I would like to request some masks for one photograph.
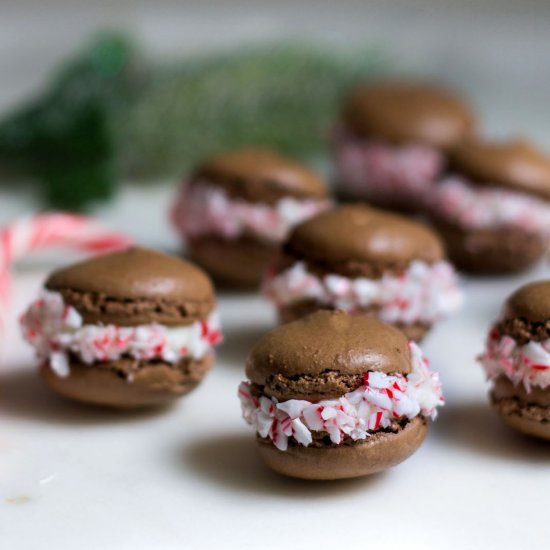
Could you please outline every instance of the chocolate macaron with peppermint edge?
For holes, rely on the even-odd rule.
[[[343,108],[341,118],[335,130],[333,143],[340,194],[348,200],[366,200],[372,204],[392,209],[409,212],[420,210],[424,196],[437,181],[445,165],[447,152],[474,130],[474,117],[469,106],[453,93],[441,87],[429,83],[384,81],[358,87],[349,96]]]
[[[525,140],[493,141],[470,139],[457,146],[450,155],[450,165],[447,173],[433,189],[426,202],[426,209],[445,242],[449,255],[459,268],[475,273],[510,273],[524,270],[539,260],[550,246],[550,157]]]
[[[32,303],[21,319],[24,338],[34,347],[40,363],[40,374],[47,385],[59,394],[82,402],[118,408],[131,408],[165,404],[195,388],[213,364],[213,348],[221,339],[213,289],[210,279],[200,269],[185,261],[150,249],[134,247],[123,251],[105,255],[73,265],[55,272],[48,278],[38,299]]]
[[[260,284],[263,272],[280,244],[294,225],[329,207],[328,191],[324,181],[313,171],[271,150],[250,148],[231,151],[212,156],[199,165],[188,180],[184,182],[172,212],[172,221],[186,245],[190,257],[205,269],[217,280],[229,286],[244,287],[254,287]]]
[[[399,328],[412,340],[420,341],[435,322],[457,310],[461,304],[462,296],[453,267],[446,261],[441,241],[431,229],[399,215],[357,204],[342,206],[320,214],[296,227],[283,245],[281,254],[265,281],[264,292],[277,308],[281,322],[291,321],[319,309],[343,309],[349,312],[374,316]]]
[[[427,361],[416,344],[408,342],[402,332],[374,318],[350,315],[342,311],[319,311],[299,320],[277,328],[263,337],[252,350],[247,360],[246,373],[248,380],[240,385],[238,393],[244,419],[256,430],[259,453],[267,465],[277,472],[292,477],[315,480],[328,480],[358,477],[379,472],[400,463],[414,453],[427,435],[427,419],[436,417],[436,408],[444,403],[438,376],[430,371]]]
[[[492,405],[508,425],[520,432],[550,441],[550,279],[528,284],[520,288],[507,299],[500,318],[492,327],[487,338],[485,351],[479,359],[492,385],[490,394]]]

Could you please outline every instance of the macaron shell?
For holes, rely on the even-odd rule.
[[[544,408],[550,408],[550,388],[543,388],[535,386],[531,387],[528,393],[522,384],[514,385],[506,376],[501,376],[494,381],[491,392],[492,398],[498,400],[509,398],[514,398],[526,404],[538,406]]]
[[[246,374],[253,383],[264,385],[269,375],[280,374],[286,377],[299,376],[314,376],[329,371],[334,371],[346,374],[361,374],[371,371],[408,374],[411,370],[411,354],[406,337],[398,330],[374,318],[361,315],[351,315],[339,310],[334,311],[322,310],[298,320],[279,327],[264,336],[251,351],[247,361]]]
[[[501,376],[494,383],[490,396],[493,407],[508,426],[524,434],[543,439],[550,440],[550,423],[548,419],[550,415],[550,389],[544,389],[534,386],[528,393],[522,385],[514,385],[507,377]]]
[[[71,360],[69,377],[60,377],[47,366],[41,368],[39,372],[42,379],[49,388],[60,395],[73,400],[93,405],[121,409],[133,409],[166,405],[191,391],[197,386],[213,364],[213,354],[208,354],[200,360],[194,361],[191,367],[193,375],[186,374],[171,365],[144,365],[134,374],[131,382],[118,374],[116,370],[87,365]]]
[[[70,289],[64,288],[57,290],[62,296],[65,303],[75,308],[82,318],[83,324],[93,324],[112,325],[129,327],[155,323],[172,327],[176,326],[187,326],[199,321],[205,321],[216,306],[214,300],[197,300],[175,301],[159,299],[113,299],[112,297],[97,293],[90,293],[74,291]]]
[[[346,124],[353,132],[362,137],[375,138],[397,144],[420,143],[441,148],[449,148],[470,132],[474,126],[474,117],[469,107],[454,94],[442,88],[427,84],[399,82],[381,82],[368,86],[359,87],[352,93],[344,109],[344,119]]]
[[[434,225],[445,242],[447,254],[452,262],[457,268],[472,273],[489,274],[517,273],[527,269],[541,259],[547,249],[546,239],[541,235],[526,232],[514,227],[507,227],[468,229],[435,220]]]
[[[503,414],[499,411],[502,418],[507,425],[515,430],[527,435],[541,439],[550,441],[550,422],[543,423],[516,415],[511,415]]]
[[[405,460],[414,453],[426,437],[428,429],[425,419],[421,417],[416,417],[397,433],[391,433],[379,432],[361,442],[348,446],[338,446],[323,448],[310,448],[299,446],[289,446],[286,451],[280,451],[271,443],[258,439],[258,448],[260,456],[269,467],[281,474],[296,478],[311,480],[332,480],[359,477],[376,473],[394,466]]]
[[[362,205],[346,205],[324,212],[297,226],[292,232],[285,245],[285,250],[297,257],[307,260],[320,261],[325,264],[349,262],[363,262],[389,269],[405,266],[414,260],[433,263],[444,258],[443,246],[437,234],[429,228],[404,217]]]
[[[271,150],[248,148],[222,153],[209,158],[195,170],[192,179],[197,181],[203,179],[224,188],[230,196],[253,202],[262,202],[271,204],[286,196],[301,198],[324,199],[328,196],[328,189],[323,179],[313,171],[306,167]]]
[[[504,309],[504,315],[508,318],[518,317],[527,319],[528,321],[544,323],[550,319],[550,280],[544,280],[535,282],[525,285],[512,294],[506,301]]]
[[[278,310],[280,324],[292,322],[321,309],[331,309],[324,305],[312,300],[306,300],[298,302],[292,303],[285,306],[280,306]],[[421,342],[431,328],[431,324],[427,323],[416,322],[407,324],[403,323],[390,323],[397,328],[410,340],[417,342]],[[378,310],[374,308],[367,308],[356,312],[357,314],[366,315],[377,316]]]
[[[255,239],[251,236],[245,236],[228,241],[227,239],[213,235],[207,235],[200,237],[195,237],[188,240],[188,252],[192,259],[212,276],[216,282],[235,288],[259,288],[262,278],[271,261],[276,254],[277,248],[272,244]]]
[[[121,252],[117,252],[97,257],[54,272],[46,282],[46,288],[56,291],[66,288],[83,293],[97,293],[121,300],[146,299],[184,302],[189,300],[196,301],[213,301],[214,293],[212,283],[206,274],[196,266],[181,259],[150,249],[139,247],[133,247]]]
[[[470,178],[474,183],[495,185],[540,196],[546,200],[550,200],[550,156],[537,149],[529,140],[517,139],[506,141],[490,141],[478,139],[468,139],[457,145],[450,154],[450,161],[451,169]]]

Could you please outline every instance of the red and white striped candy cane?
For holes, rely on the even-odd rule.
[[[0,324],[2,323],[9,300],[11,283],[11,273],[12,265],[17,261],[36,251],[50,248],[63,247],[91,254],[104,253],[128,247],[132,242],[129,238],[117,232],[108,229],[93,219],[78,215],[63,213],[43,213],[17,220],[3,227],[0,231]]]

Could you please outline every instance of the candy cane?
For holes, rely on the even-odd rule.
[[[91,254],[108,252],[125,248],[131,244],[131,240],[126,236],[108,229],[92,219],[78,215],[62,213],[44,213],[20,219],[8,224],[0,230],[0,327],[3,323],[7,307],[9,303],[11,284],[11,268],[14,263],[35,251],[57,247],[64,247]]]

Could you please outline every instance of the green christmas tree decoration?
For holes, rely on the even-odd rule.
[[[215,151],[246,145],[269,146],[301,159],[322,153],[326,146],[330,127],[336,116],[342,96],[356,82],[380,73],[383,67],[383,57],[373,48],[345,53],[302,44],[267,45],[243,48],[221,54],[211,54],[164,64],[146,60],[132,39],[122,34],[108,33],[95,38],[58,70],[44,93],[0,120],[0,167],[38,182],[46,205],[76,210],[82,209],[95,201],[111,198],[121,178],[150,181],[165,178],[176,179],[203,157]]]
[[[41,194],[46,205],[78,211],[96,200],[104,200],[112,196],[117,182],[116,161],[116,146],[110,124],[112,113],[124,102],[130,100],[133,86],[140,80],[131,67],[137,55],[131,42],[123,36],[106,34],[89,43],[75,58],[64,65],[56,74],[45,92],[6,117],[0,124],[0,164],[10,173],[39,181]]]

